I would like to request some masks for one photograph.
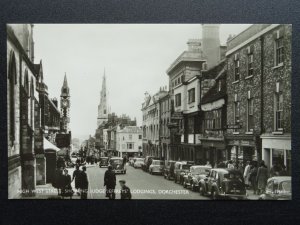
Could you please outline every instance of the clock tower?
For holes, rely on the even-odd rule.
[[[63,85],[61,89],[61,94],[60,98],[61,98],[60,104],[61,110],[61,132],[67,133],[68,132],[69,132],[70,114],[70,92],[67,81],[67,77],[65,73]]]
[[[106,82],[105,70],[104,72],[102,84],[102,89],[100,93],[100,104],[98,106],[98,110],[97,127],[99,127],[102,123],[106,123],[108,120],[108,114],[107,99]]]

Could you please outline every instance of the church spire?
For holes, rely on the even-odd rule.
[[[68,86],[67,77],[66,73],[65,73],[63,85],[61,89],[61,96],[69,96],[69,91],[70,91]]]
[[[104,72],[102,80],[102,89],[100,93],[100,103],[98,107],[98,111],[97,126],[101,125],[103,122],[107,122],[108,120],[108,114],[107,99],[106,82],[106,78],[105,69],[104,67]]]

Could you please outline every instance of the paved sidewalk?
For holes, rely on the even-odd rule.
[[[258,200],[259,199],[259,195],[255,195],[253,194],[253,190],[247,190],[248,198],[250,200]]]

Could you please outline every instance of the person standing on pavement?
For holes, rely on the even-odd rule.
[[[249,179],[251,183],[251,187],[253,188],[253,194],[256,194],[257,190],[257,181],[256,183],[257,172],[258,168],[257,170],[257,165],[258,164],[254,163],[251,168],[250,173]]]
[[[61,194],[63,198],[66,197],[70,197],[70,199],[72,199],[73,193],[72,187],[71,184],[71,177],[68,173],[68,170],[66,169],[64,169],[64,174],[62,178],[62,187]]]
[[[80,178],[82,171],[79,170],[79,166],[77,163],[76,168],[73,173],[72,183],[75,179],[75,188],[78,195],[80,195],[79,191],[80,187],[80,180],[81,182]]]
[[[120,193],[122,201],[123,199],[126,200],[130,200],[132,197],[131,193],[130,188],[125,185],[126,183],[126,181],[125,180],[121,180],[119,181],[121,188],[121,193]]]
[[[80,173],[80,182],[79,180],[80,186],[80,191],[81,199],[87,199],[87,196],[89,183],[86,171],[86,166],[84,166],[83,165],[82,170]]]
[[[108,197],[110,199],[115,199],[115,190],[116,182],[116,178],[115,174],[111,165],[110,166],[109,164],[108,169],[105,173],[104,178],[104,186],[106,186],[106,197]]]
[[[257,174],[256,180],[258,187],[258,194],[261,194],[265,192],[265,190],[267,182],[269,176],[268,175],[268,170],[266,166],[265,165],[264,161],[261,161],[260,166],[258,169]]]
[[[248,187],[249,189],[250,183],[249,179],[250,177],[250,168],[251,170],[250,165],[250,161],[248,161],[247,160],[246,165],[243,176],[244,176],[244,180],[246,187]]]
[[[227,167],[229,169],[234,169],[234,165],[232,161],[233,160],[229,160]]]
[[[273,165],[271,169],[270,170],[270,177],[279,176],[281,171],[282,171],[282,167],[278,162],[277,160],[276,160]]]

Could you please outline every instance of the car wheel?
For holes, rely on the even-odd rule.
[[[126,174],[126,170],[125,169],[124,174]]]
[[[177,183],[177,180],[175,175],[174,179],[174,183]]]
[[[194,184],[193,182],[191,187],[192,191],[194,191],[195,193],[196,189]]]

